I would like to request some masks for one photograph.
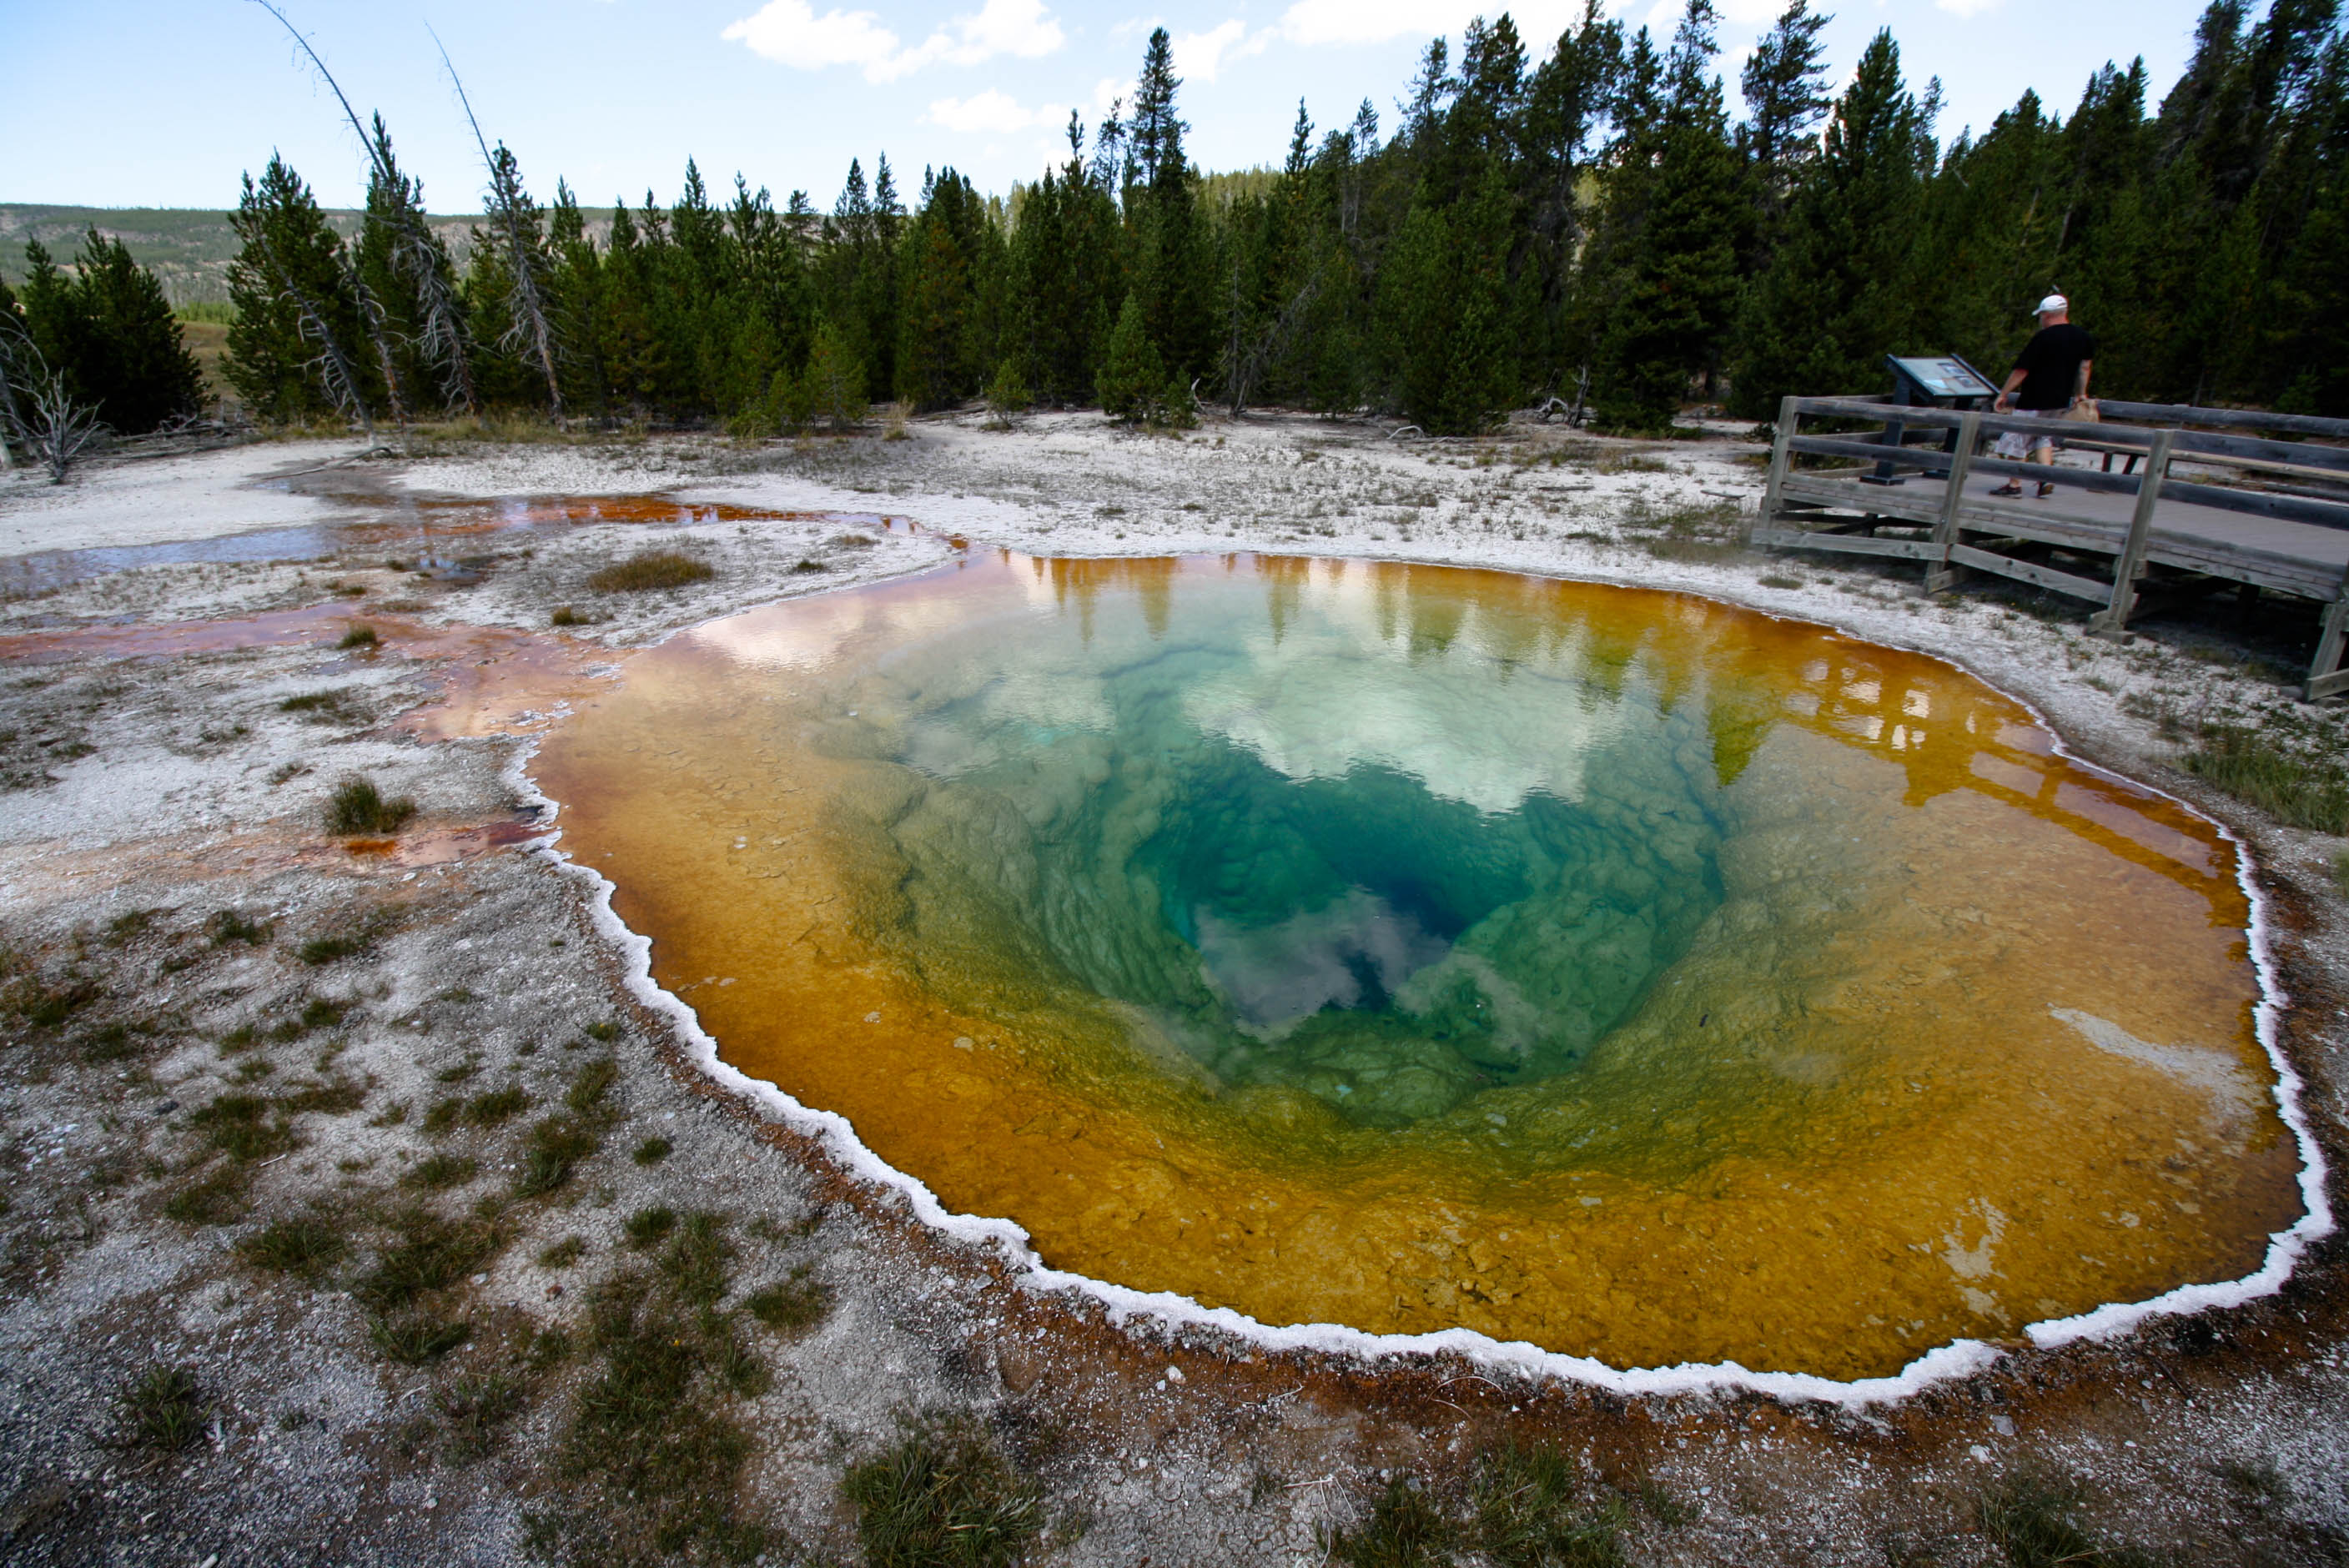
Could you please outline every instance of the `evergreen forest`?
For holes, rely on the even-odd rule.
[[[1134,96],[1089,129],[1071,115],[1065,161],[1000,198],[939,167],[905,190],[886,157],[852,164],[830,211],[736,181],[715,194],[691,162],[673,201],[647,197],[591,225],[564,181],[542,201],[509,148],[482,141],[486,211],[460,254],[433,232],[380,119],[364,129],[369,190],[359,235],[338,238],[299,173],[275,159],[241,193],[228,375],[250,411],[270,420],[401,421],[501,407],[596,420],[723,421],[741,435],[849,425],[874,403],[1098,406],[1120,417],[1183,422],[1198,402],[1384,413],[1437,433],[1472,433],[1552,396],[1588,404],[1601,428],[1660,432],[1692,401],[1766,420],[1783,394],[1880,390],[1885,353],[1958,352],[1996,377],[2030,333],[2037,297],[2062,291],[2099,341],[2095,388],[2103,396],[2349,415],[2349,49],[2334,0],[2211,0],[2181,78],[2154,103],[2142,60],[2095,72],[2067,112],[2028,94],[1983,130],[1937,141],[1940,83],[1912,83],[1889,30],[1849,68],[1825,57],[1822,15],[1794,0],[1730,84],[1721,73],[1713,0],[1692,0],[1669,38],[1604,18],[1597,5],[1556,40],[1526,40],[1506,14],[1430,46],[1389,121],[1367,100],[1340,125],[1318,127],[1303,103],[1278,167],[1207,176],[1191,163],[1168,35],[1151,36]],[[157,353],[152,380],[125,379],[140,335],[89,324],[152,313],[97,237],[72,278],[41,260],[19,305],[125,428],[193,402],[192,374]]]

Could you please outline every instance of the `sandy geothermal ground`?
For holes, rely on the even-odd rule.
[[[979,543],[1076,555],[1257,549],[1464,562],[1690,589],[1943,655],[2038,706],[2079,752],[2198,800],[2256,847],[2292,1006],[2284,1030],[2319,1136],[2342,1171],[2349,932],[2330,838],[2283,830],[2176,770],[2199,721],[2249,723],[2288,748],[2340,756],[2348,718],[2291,699],[2307,619],[2167,621],[2123,646],[2086,638],[2082,611],[1992,585],[1924,602],[1905,570],[1742,553],[1733,533],[1759,490],[1758,449],[1733,438],[1644,447],[1523,425],[1482,442],[1389,442],[1372,427],[1271,416],[1161,438],[1058,414],[988,430],[976,416],[916,422],[909,437],[745,446],[691,437],[433,447],[414,459],[363,458],[350,443],[272,444],[88,467],[65,488],[0,477],[0,557],[320,528],[300,562],[151,562],[45,590],[57,564],[1,560],[0,838],[0,1553],[12,1563],[294,1563],[866,1560],[843,1477],[893,1447],[1008,1456],[961,1470],[975,1492],[1040,1499],[1040,1563],[1320,1564],[1394,1485],[1389,1524],[1457,1511],[1484,1464],[1514,1443],[1563,1453],[1573,1509],[1620,1545],[1520,1563],[1964,1564],[2007,1563],[1995,1503],[2067,1492],[2088,1537],[2173,1563],[2337,1563],[2349,1550],[2349,1288],[2338,1243],[2322,1243],[2281,1295],[2056,1351],[2015,1346],[1988,1372],[1867,1408],[1725,1394],[1635,1398],[1437,1359],[1367,1365],[1140,1322],[1030,1288],[716,1088],[626,984],[627,956],[597,934],[587,883],[531,847],[522,753],[558,704],[595,689],[610,652],[761,602],[915,569]],[[440,540],[439,570],[399,529],[469,514],[416,500],[655,493],[818,516],[585,524]],[[360,773],[419,810],[397,838],[353,850],[324,831],[326,792]],[[699,554],[716,574],[684,591],[598,596],[587,574],[651,542]]]

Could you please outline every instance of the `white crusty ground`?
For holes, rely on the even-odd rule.
[[[1407,1365],[1366,1377],[1318,1357],[1265,1359],[1226,1339],[1057,1319],[870,1193],[841,1195],[822,1159],[771,1140],[668,1056],[590,932],[579,883],[523,852],[408,869],[317,852],[316,810],[333,779],[360,770],[422,805],[422,832],[511,815],[512,741],[416,746],[385,723],[429,691],[427,670],[312,646],[121,663],[91,657],[0,671],[0,726],[21,752],[52,736],[96,745],[44,787],[0,793],[0,944],[53,956],[130,908],[167,908],[157,932],[118,951],[84,942],[118,1006],[186,1014],[145,1056],[100,1068],[21,1028],[0,1049],[0,1540],[12,1562],[507,1562],[577,1375],[551,1374],[487,1460],[435,1459],[434,1390],[538,1325],[575,1320],[585,1278],[554,1299],[538,1250],[565,1233],[589,1241],[578,1277],[612,1264],[618,1217],[649,1202],[818,1222],[802,1239],[743,1243],[737,1289],[804,1261],[840,1293],[833,1316],[808,1338],[768,1345],[776,1387],[754,1403],[754,1500],[796,1541],[853,1557],[835,1478],[916,1409],[967,1408],[1052,1440],[1025,1442],[1061,1525],[1050,1562],[1323,1563],[1317,1527],[1359,1518],[1390,1471],[1444,1479],[1505,1439],[1555,1441],[1619,1482],[1646,1475],[1689,1514],[1636,1509],[1628,1542],[1639,1563],[1992,1563],[1972,1505],[1992,1478],[2025,1469],[2078,1478],[2096,1529],[2184,1563],[2336,1562],[2349,1535],[2349,1427],[2337,1284],[2219,1315],[2218,1347],[2156,1326],[2117,1345],[2015,1356],[2002,1370],[1868,1416],[1723,1396],[1620,1402],[1559,1387],[1424,1386]],[[355,461],[356,443],[285,443],[87,469],[65,488],[0,475],[0,552],[172,541],[370,515],[368,496],[648,494],[909,520],[916,532],[812,517],[750,524],[583,527],[520,546],[481,536],[479,582],[387,572],[377,560],[141,569],[0,605],[0,632],[241,614],[320,602],[344,583],[354,614],[538,628],[565,603],[604,617],[577,634],[618,650],[755,603],[920,568],[968,543],[1079,555],[1250,549],[1460,562],[1696,591],[1947,656],[2039,707],[2079,753],[2190,797],[2249,837],[2289,913],[2276,939],[2310,996],[2293,1041],[2321,1139],[2342,1150],[2343,1025],[2330,990],[2349,969],[2332,839],[2275,828],[2177,771],[2177,726],[2206,716],[2262,720],[2312,747],[2341,745],[2342,715],[2293,703],[2274,663],[2209,633],[2163,629],[2122,647],[2083,635],[2084,614],[1991,592],[1923,602],[1902,568],[1738,552],[1733,529],[1759,490],[1758,448],[1732,440],[1646,447],[1522,425],[1485,442],[1387,441],[1381,428],[1282,416],[1213,421],[1182,440],[1114,429],[1092,415],[1036,415],[993,431],[974,417],[915,422],[909,438],[740,445],[695,437],[444,449]],[[581,1057],[566,1040],[617,1018],[624,1130],[464,1294],[483,1333],[436,1372],[388,1367],[347,1295],[264,1280],[233,1263],[232,1239],[331,1187],[378,1184],[431,1145],[367,1119],[470,1054],[551,1100]],[[218,1035],[320,993],[358,999],[334,1066],[369,1083],[367,1114],[300,1118],[306,1147],[258,1176],[251,1220],[192,1231],[160,1218],[160,1198],[191,1137],[179,1115],[232,1087]],[[220,1432],[189,1459],[150,1474],[102,1443],[119,1378],[151,1357],[192,1363],[220,1403]],[[585,575],[657,536],[718,568],[706,585],[611,603],[584,591]],[[375,950],[319,973],[285,949],[357,909],[404,912]],[[286,934],[260,954],[203,946],[202,916],[227,905],[275,915]],[[340,722],[311,725],[275,704],[330,686],[353,693]],[[519,1127],[459,1135],[494,1189]],[[653,1128],[678,1151],[647,1170],[624,1150]],[[279,1084],[313,1069],[316,1036],[283,1051]]]

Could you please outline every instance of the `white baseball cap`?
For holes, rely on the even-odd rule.
[[[2038,303],[2033,314],[2042,315],[2067,312],[2069,301],[2061,294],[2050,294]]]

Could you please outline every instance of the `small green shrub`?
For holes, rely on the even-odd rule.
[[[575,1164],[594,1154],[599,1146],[595,1135],[577,1119],[562,1115],[546,1117],[533,1126],[523,1171],[513,1188],[517,1198],[533,1198],[555,1191],[566,1183]]]
[[[363,624],[351,625],[336,645],[342,650],[373,649],[380,644],[378,634],[373,627]]]
[[[328,802],[326,817],[329,832],[342,835],[392,833],[398,830],[418,810],[414,800],[405,797],[386,799],[372,782],[362,778],[349,779],[337,788]]]
[[[715,571],[708,562],[674,550],[653,549],[640,552],[628,559],[600,570],[589,576],[586,586],[599,593],[632,593],[677,589],[714,578]]]
[[[550,615],[550,625],[556,627],[573,627],[589,624],[588,619],[581,614],[573,605],[563,605],[555,608]]]
[[[673,1151],[673,1144],[664,1137],[654,1136],[646,1139],[633,1150],[631,1158],[638,1166],[648,1167],[657,1164]]]
[[[364,951],[369,941],[364,934],[346,933],[313,938],[302,944],[295,951],[300,962],[316,966],[326,965]]]
[[[1499,1568],[1621,1568],[1626,1561],[1621,1535],[1630,1521],[1621,1498],[1609,1493],[1587,1510],[1580,1504],[1573,1463],[1553,1450],[1518,1449],[1512,1444],[1481,1468],[1474,1492],[1475,1544]]]

